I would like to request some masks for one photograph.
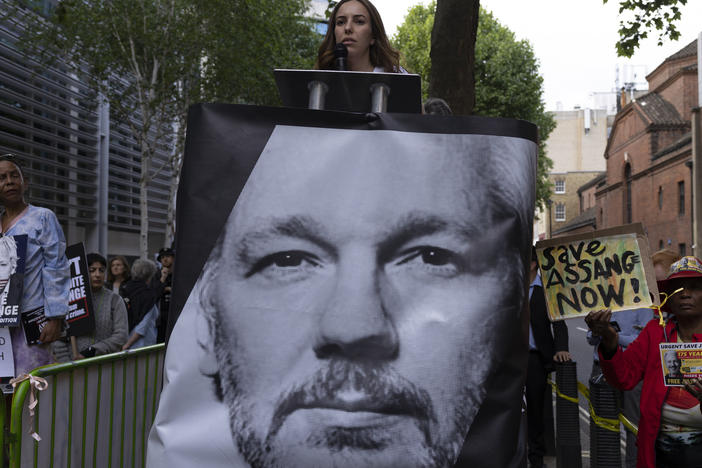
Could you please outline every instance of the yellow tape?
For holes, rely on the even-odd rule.
[[[619,414],[619,419],[604,418],[597,415],[590,400],[590,393],[588,387],[578,381],[578,391],[584,396],[588,402],[590,415],[594,423],[598,426],[613,432],[619,432],[619,428],[620,420],[626,429],[635,434],[639,433],[637,427],[622,414]],[[548,382],[557,394],[557,396],[575,404],[579,403],[578,399],[562,393],[556,384],[556,383],[549,379]]]
[[[679,288],[669,295],[663,292],[659,294],[665,297],[664,298],[660,305],[654,305],[649,307],[657,312],[659,317],[659,324],[661,327],[665,327],[665,321],[661,309],[670,297],[682,291],[684,288]]]

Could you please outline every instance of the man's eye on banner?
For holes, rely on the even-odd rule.
[[[521,330],[532,225],[536,158],[535,129],[528,123],[497,119],[455,118],[438,120],[419,115],[381,115],[367,123],[361,115],[238,106],[197,106],[191,115],[179,210],[178,251],[196,271],[177,270],[175,282],[197,277],[170,338],[166,362],[166,382],[149,444],[148,466],[355,467],[453,467],[473,424],[477,427],[467,440],[491,437],[495,448],[516,447],[525,360]]]

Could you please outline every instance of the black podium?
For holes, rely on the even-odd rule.
[[[364,112],[422,113],[420,75],[410,74],[322,70],[299,70],[275,69],[274,73],[279,92],[284,106],[322,110]]]

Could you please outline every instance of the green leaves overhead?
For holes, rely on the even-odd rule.
[[[475,98],[474,114],[479,115],[522,119],[535,123],[539,128],[540,139],[537,178],[537,204],[540,208],[550,196],[551,186],[547,177],[553,162],[545,155],[545,141],[555,126],[555,121],[550,113],[546,112],[542,99],[543,89],[543,79],[539,74],[539,64],[529,43],[523,40],[517,40],[513,32],[504,26],[490,13],[481,8],[475,50]],[[431,68],[430,54],[435,2],[425,5],[420,4],[410,8],[404,21],[393,38],[393,45],[402,52],[402,65],[413,73],[419,74],[422,78],[422,96],[426,99]]]
[[[648,33],[654,30],[658,31],[657,42],[659,46],[663,44],[663,39],[677,40],[681,36],[675,23],[681,19],[680,5],[686,5],[688,0],[619,0],[619,15],[625,14],[629,17],[620,20],[619,39],[616,44],[617,51],[619,56],[631,57],[639,46],[640,42],[648,37]],[[603,0],[604,4],[609,0]]]

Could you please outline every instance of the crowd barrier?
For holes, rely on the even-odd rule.
[[[579,425],[579,405],[578,394],[582,395],[588,403],[590,420],[590,468],[615,468],[621,466],[620,422],[626,430],[637,434],[638,428],[620,412],[616,393],[603,381],[591,382],[589,387],[577,380],[577,365],[573,360],[565,363],[556,363],[556,381],[548,380],[557,397],[556,404],[557,423],[556,440],[556,455],[558,468],[577,468],[582,466]]]
[[[3,449],[0,468],[4,468],[8,460],[10,468],[29,467],[145,467],[146,445],[149,431],[156,413],[162,382],[165,345],[157,345],[35,369],[29,375],[46,379],[49,387],[44,391],[32,390],[30,380],[25,380],[18,385],[12,400],[11,413],[7,415],[5,405],[0,405],[0,427],[7,429],[9,415],[9,430],[0,430],[0,445]],[[620,424],[636,434],[637,428],[621,414],[617,415],[615,395],[602,384],[591,382],[590,388],[576,380],[576,362],[557,363],[555,382],[549,381],[556,395],[556,454],[558,467],[576,468],[582,466],[581,454],[578,392],[589,404],[591,435],[591,468],[620,466]],[[37,399],[32,417],[29,408],[32,391]],[[32,434],[37,432],[42,442],[36,442]]]
[[[4,456],[0,458],[0,468],[8,461],[11,468],[28,467],[145,467],[146,445],[149,431],[157,410],[162,381],[165,345],[159,344],[151,346],[72,362],[41,367],[32,371],[29,375],[46,379],[49,387],[43,391],[32,389],[29,380],[22,381],[16,388],[12,401],[9,430],[2,446]],[[7,428],[5,406],[0,404],[1,427]],[[37,398],[33,417],[28,407],[32,399],[32,391]],[[32,436],[33,431],[42,439],[37,443]]]

